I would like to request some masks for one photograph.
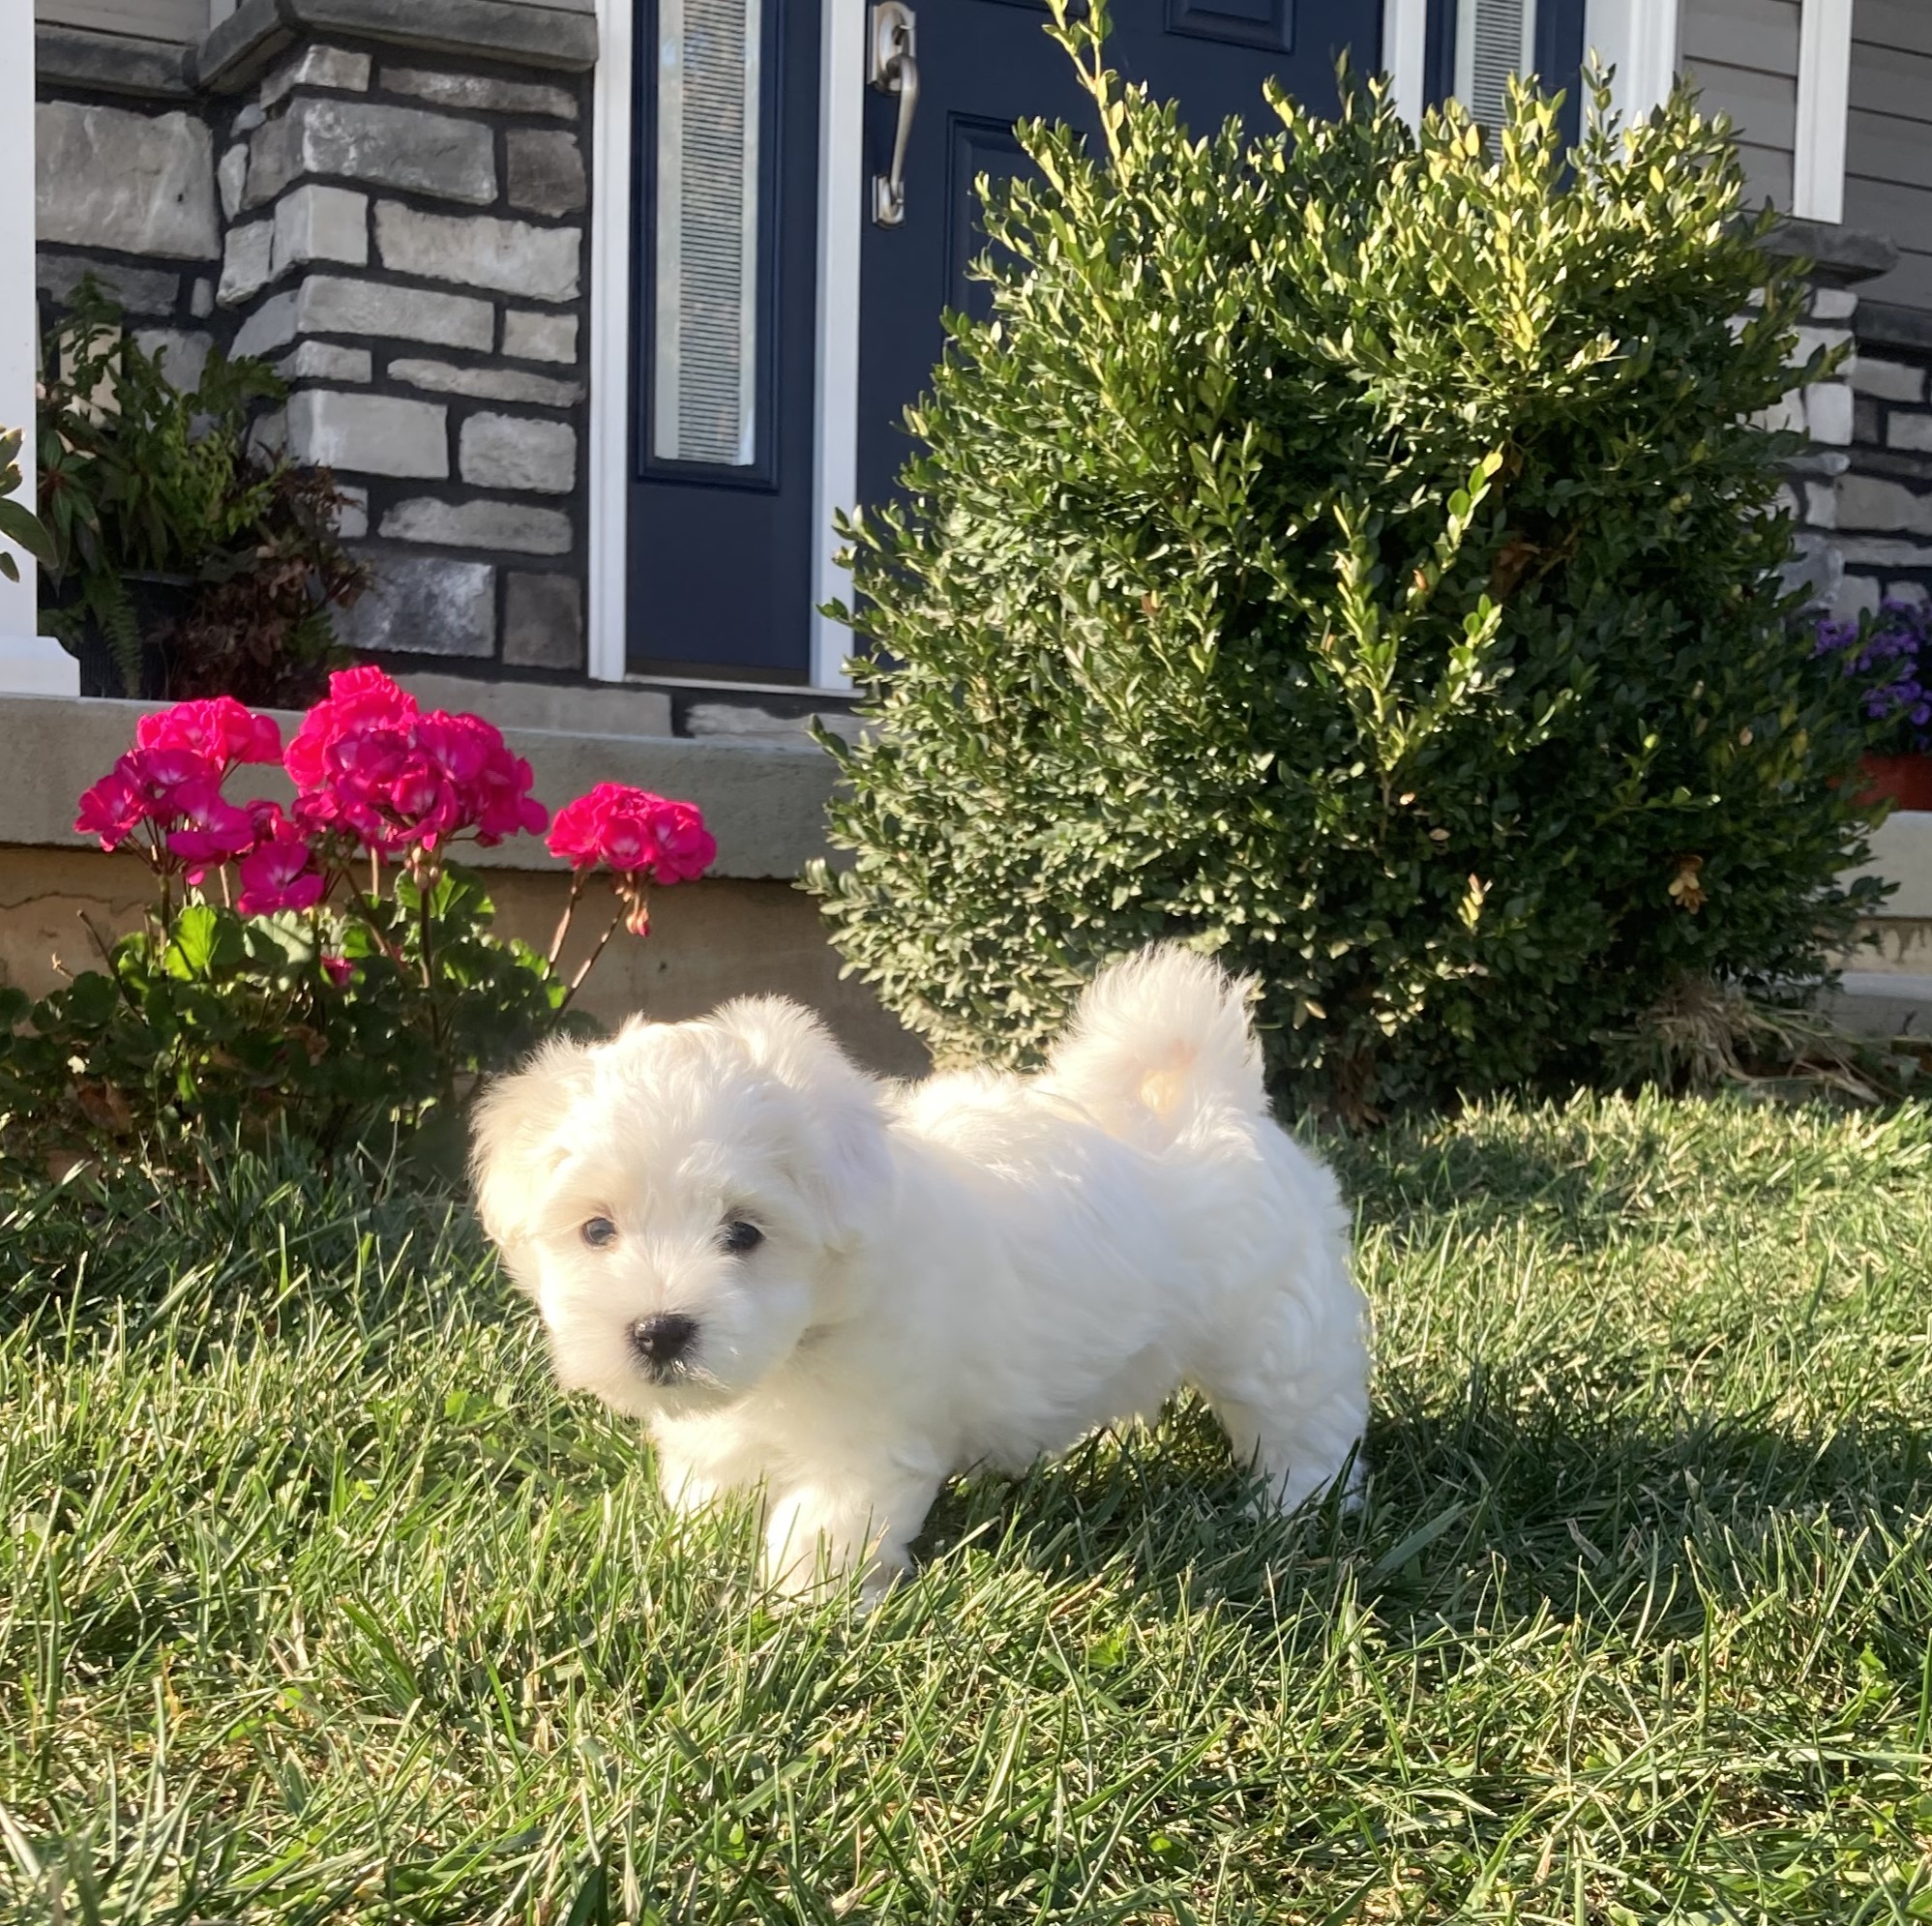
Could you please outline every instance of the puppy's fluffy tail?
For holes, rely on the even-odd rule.
[[[1067,1032],[1052,1052],[1047,1076],[1052,1088],[1078,1104],[1111,1134],[1153,1150],[1174,1143],[1198,1125],[1266,1114],[1261,1057],[1248,1015],[1253,980],[1234,980],[1216,963],[1174,943],[1150,948],[1103,971],[1084,993]]]

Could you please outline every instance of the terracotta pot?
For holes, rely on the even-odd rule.
[[[1932,811],[1932,755],[1916,754],[1912,755],[1862,757],[1860,767],[1865,780],[1864,799],[1884,798],[1892,801],[1897,808],[1908,811]]]

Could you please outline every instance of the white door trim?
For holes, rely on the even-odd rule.
[[[1835,224],[1843,219],[1854,0],[1801,0],[1792,215]]]
[[[827,600],[850,601],[849,578],[835,563],[840,542],[833,528],[834,512],[856,504],[862,225],[865,0],[822,0],[817,342],[817,396],[813,508],[814,553],[811,678],[814,688],[839,692],[851,687],[842,666],[851,651],[850,631],[816,611]]]
[[[1425,109],[1428,0],[1383,0],[1382,67],[1389,78],[1391,97],[1398,113],[1412,128],[1419,126]]]
[[[635,173],[632,118],[635,56],[633,26],[635,0],[598,0],[600,53],[593,84],[593,185],[588,368],[589,377],[587,569],[587,673],[593,681],[621,682],[627,664],[629,470],[631,405],[631,244]]]
[[[1616,69],[1612,89],[1613,104],[1626,124],[1644,119],[1669,97],[1677,75],[1680,0],[1588,0],[1585,34],[1587,54]]]

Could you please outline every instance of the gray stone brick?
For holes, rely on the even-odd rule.
[[[247,143],[238,140],[224,150],[217,170],[220,200],[224,219],[232,221],[240,209],[246,181],[249,158]]]
[[[1844,537],[1839,541],[1843,558],[1849,564],[1875,568],[1932,569],[1932,543],[1896,539]]]
[[[1851,340],[1849,330],[1842,326],[1818,326],[1800,325],[1795,330],[1796,341],[1793,362],[1794,366],[1801,366],[1818,349],[1831,350]]]
[[[137,330],[134,334],[136,345],[148,354],[161,356],[163,374],[177,390],[187,393],[198,388],[203,370],[213,347],[213,338],[205,332],[158,328]]]
[[[1821,444],[1843,447],[1850,444],[1853,438],[1854,415],[1852,391],[1841,381],[1828,381],[1816,384],[1806,391],[1805,403],[1807,429],[1811,438]]]
[[[506,137],[508,193],[510,205],[542,214],[561,215],[581,210],[587,203],[585,168],[576,133],[558,130],[513,129]]]
[[[579,322],[577,315],[508,310],[504,313],[502,352],[510,357],[574,365],[578,358]]]
[[[232,226],[225,235],[222,271],[216,300],[223,307],[240,307],[251,301],[273,277],[274,223],[267,219]]]
[[[578,106],[572,96],[561,87],[506,80],[476,74],[384,67],[379,80],[383,90],[413,96],[446,107],[547,116],[570,120],[578,118]]]
[[[36,278],[39,290],[56,303],[68,303],[82,280],[89,275],[130,313],[154,314],[173,312],[179,296],[181,277],[163,271],[106,264],[44,250],[37,254]]]
[[[286,345],[294,339],[297,331],[298,293],[290,291],[273,296],[263,302],[242,323],[231,345],[231,352],[235,357],[259,356]]]
[[[204,331],[164,328],[134,329],[133,337],[134,347],[157,362],[164,379],[178,392],[192,396],[197,391],[214,345],[214,337]]]
[[[319,261],[362,266],[369,261],[368,196],[338,187],[310,184],[291,190],[276,203],[273,222],[274,239],[273,273],[279,277],[291,266]]]
[[[511,573],[506,577],[503,641],[503,661],[510,666],[566,670],[581,669],[585,658],[582,586],[575,577],[553,573],[538,574]]]
[[[51,100],[36,106],[36,221],[40,242],[100,248],[132,254],[193,260],[214,259],[220,246],[211,134],[205,124],[184,112],[149,116],[112,107]]]
[[[393,359],[386,370],[390,378],[429,390],[479,399],[569,408],[583,400],[583,384],[514,370],[463,368],[434,360]]]
[[[574,544],[570,517],[558,510],[516,502],[482,499],[454,504],[425,497],[399,502],[384,517],[379,529],[384,538],[439,545],[547,555],[567,554]]]
[[[288,401],[289,455],[296,462],[354,472],[416,479],[445,479],[448,473],[447,410],[435,403],[312,389],[297,392]]]
[[[197,318],[208,318],[214,313],[216,305],[214,282],[203,276],[194,280],[190,296],[191,312]]]
[[[1837,512],[1836,489],[1832,484],[1808,481],[1804,485],[1803,519],[1810,526],[1827,529],[1835,528]]]
[[[1814,319],[1824,321],[1845,321],[1857,311],[1858,296],[1851,289],[1820,286],[1813,286],[1807,302],[1807,313]]]
[[[539,493],[568,493],[576,487],[576,430],[565,423],[485,413],[470,416],[461,425],[458,462],[463,480],[475,486]]]
[[[296,87],[312,87],[362,92],[369,89],[372,65],[370,55],[329,45],[310,44],[262,83],[257,99],[263,108],[273,107]]]
[[[1932,414],[1911,414],[1895,411],[1889,417],[1887,439],[1890,448],[1932,453]]]
[[[1850,379],[1857,392],[1884,400],[1904,402],[1921,402],[1925,394],[1925,375],[1921,369],[1907,364],[1886,360],[1861,349],[1851,370]]]
[[[386,200],[375,207],[375,234],[382,265],[396,272],[540,299],[570,300],[578,295],[582,235],[577,228],[540,226],[491,216],[450,216],[427,213]]]
[[[486,658],[494,653],[494,569],[485,562],[386,553],[368,557],[374,575],[371,585],[352,607],[336,615],[337,637],[347,646],[358,650]]]
[[[303,333],[390,337],[427,341],[450,347],[489,350],[494,331],[494,312],[488,302],[468,297],[322,275],[311,275],[299,289],[299,331]]]
[[[337,532],[343,540],[356,540],[367,536],[369,523],[369,490],[365,488],[342,485],[339,481],[336,491],[343,500],[338,514]]]
[[[311,175],[339,176],[482,206],[495,198],[497,182],[490,129],[481,124],[413,108],[330,97],[309,97],[293,100],[283,116],[253,135],[245,197],[252,207],[276,196],[294,180]]]
[[[367,383],[372,376],[372,356],[371,351],[315,341],[306,341],[298,343],[280,363],[278,370],[284,381],[326,381]]]
[[[1829,607],[1834,600],[1843,577],[1844,557],[1834,537],[1824,531],[1800,530],[1794,536],[1792,560],[1783,571],[1786,588],[1806,591],[1813,606]]]
[[[1866,475],[1849,474],[1839,482],[1838,520],[1841,529],[1868,531],[1898,531],[1932,534],[1932,496],[1922,495],[1899,483]]]

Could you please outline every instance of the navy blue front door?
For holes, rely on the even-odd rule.
[[[983,307],[984,288],[966,280],[966,267],[986,246],[976,226],[975,175],[1007,175],[1025,163],[1011,130],[1018,119],[1065,117],[1099,138],[1066,56],[1042,31],[1047,10],[1035,0],[913,0],[920,90],[906,157],[904,220],[890,227],[867,221],[862,254],[862,327],[858,482],[862,501],[882,499],[910,448],[900,416],[926,385],[942,344],[941,309]],[[1257,130],[1263,125],[1263,81],[1272,74],[1298,99],[1327,112],[1336,104],[1335,56],[1347,48],[1358,74],[1380,69],[1382,0],[1115,0],[1109,63],[1160,97],[1177,100],[1190,126],[1200,133],[1239,113]],[[899,103],[891,95],[868,93],[868,178],[889,167]]]
[[[820,0],[639,0],[632,361],[634,393],[628,555],[627,665],[633,672],[801,682],[809,679],[815,536],[812,520]]]

